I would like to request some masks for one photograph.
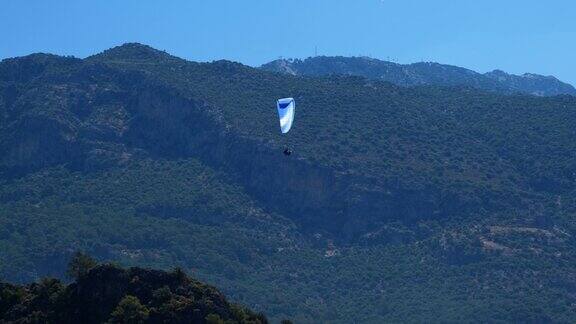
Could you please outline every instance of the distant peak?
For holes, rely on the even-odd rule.
[[[402,64],[391,61],[386,61],[364,56],[345,57],[339,56],[314,56],[303,60],[291,59],[280,59],[264,64],[260,68],[266,71],[305,76],[342,75],[353,75],[381,81],[387,81],[402,86],[432,85],[437,86],[462,86],[506,94],[517,93],[531,94],[541,96],[550,96],[562,94],[576,95],[576,89],[570,85],[559,80],[554,77],[527,73],[522,75],[510,74],[498,69],[482,74],[466,68],[434,62],[422,62],[407,64]]]
[[[174,58],[172,56],[164,51],[157,50],[147,45],[142,44],[138,43],[125,43],[125,44],[111,48],[88,58],[89,59],[121,60],[137,61],[156,60],[161,59]]]
[[[538,74],[530,73],[524,73],[524,74],[520,76],[525,78],[540,79],[557,80],[558,80],[556,77],[552,76],[546,76]]]
[[[546,76],[538,74],[530,73],[526,73],[519,75],[511,74],[506,72],[499,69],[498,69],[493,70],[493,71],[485,73],[486,76],[507,77],[525,78],[534,79],[540,79],[556,80],[558,79],[553,76]]]
[[[27,82],[35,78],[52,69],[61,69],[62,67],[71,66],[77,64],[81,64],[82,60],[80,59],[69,56],[61,56],[43,53],[35,53],[23,57],[7,58],[0,61],[0,80],[6,81]]]
[[[509,74],[505,72],[504,71],[499,69],[496,69],[492,71],[485,74],[500,75],[505,76]]]
[[[26,62],[38,64],[45,64],[65,62],[75,62],[81,60],[71,56],[61,56],[53,54],[45,53],[34,53],[24,56],[4,59],[2,62]]]
[[[117,46],[113,47],[106,51],[112,51],[116,49],[133,50],[157,51],[159,50],[157,50],[148,45],[143,44],[136,42],[130,42]]]
[[[558,79],[553,76],[546,76],[538,74],[530,73],[526,73],[519,75],[511,74],[506,72],[499,69],[496,69],[492,71],[484,74],[489,77],[506,78],[514,78],[535,79],[543,79],[560,82]]]

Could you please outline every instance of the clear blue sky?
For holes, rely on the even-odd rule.
[[[84,57],[125,42],[141,42],[190,60],[209,61],[223,58],[256,66],[281,56],[301,58],[312,56],[316,45],[321,55],[366,55],[383,59],[391,58],[401,63],[409,63],[425,60],[461,66],[484,72],[498,68],[515,74],[529,72],[555,76],[576,85],[576,1],[570,0],[279,0],[188,0],[184,1],[136,0],[34,0],[0,0],[0,58],[19,56],[37,52],[46,52]]]

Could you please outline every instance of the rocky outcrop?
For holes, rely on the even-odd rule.
[[[547,77],[535,74],[513,75],[497,70],[484,74],[460,67],[430,62],[422,62],[410,64],[401,64],[365,57],[332,57],[321,56],[308,58],[304,60],[292,59],[281,59],[264,64],[260,68],[264,70],[303,76],[318,76],[335,74],[360,76],[372,79],[390,82],[402,86],[434,85],[447,86],[462,86],[508,94],[515,93],[521,93],[539,96],[551,96],[565,94],[576,95],[576,90],[572,85],[562,82],[551,76]]]
[[[558,95],[565,94],[575,95],[576,91],[572,85],[564,83],[552,76],[544,76],[536,74],[528,73],[521,75],[513,75],[500,70],[494,70],[483,75],[506,85],[510,88],[518,92],[528,93],[533,95],[540,96]]]

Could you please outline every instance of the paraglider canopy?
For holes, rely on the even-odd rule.
[[[294,118],[295,110],[295,100],[292,98],[282,98],[277,101],[277,106],[279,117],[281,132],[284,134],[288,132],[292,126]]]

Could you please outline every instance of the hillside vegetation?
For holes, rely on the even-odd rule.
[[[420,86],[408,88],[356,76],[301,77],[273,73],[226,61],[199,63],[186,61],[140,44],[126,44],[85,59],[65,58],[41,53],[0,62],[0,216],[0,278],[24,284],[47,275],[61,277],[74,250],[84,250],[101,260],[112,260],[128,266],[149,266],[167,269],[178,266],[223,290],[232,300],[268,314],[272,320],[289,318],[297,322],[386,322],[475,321],[566,322],[575,317],[576,278],[572,270],[576,260],[576,96],[542,97],[500,94],[461,87]],[[288,96],[297,100],[296,122],[287,137],[279,135],[275,99]],[[281,153],[285,145],[293,148],[294,154],[287,158]]]

